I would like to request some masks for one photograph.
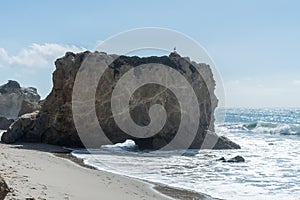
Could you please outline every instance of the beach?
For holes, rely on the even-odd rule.
[[[19,143],[21,144],[13,145],[0,144],[1,153],[0,154],[0,173],[12,191],[7,195],[6,199],[24,199],[28,198],[37,199],[70,199],[74,200],[91,199],[171,199],[163,195],[152,189],[153,185],[134,179],[101,171],[86,168],[66,159],[58,157],[51,153],[64,152],[66,151],[62,148],[55,146],[43,144]]]
[[[0,175],[5,181],[10,189],[5,199],[9,200],[30,199],[42,200],[49,199],[77,200],[88,199],[120,199],[124,200],[143,199],[200,199],[211,199],[203,194],[195,193],[190,191],[173,188],[163,185],[147,182],[132,178],[103,171],[97,170],[84,164],[81,160],[71,156],[70,152],[62,147],[39,143],[20,143],[11,145],[0,143]]]

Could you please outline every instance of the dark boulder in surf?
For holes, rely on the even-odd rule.
[[[245,159],[241,156],[236,156],[232,158],[226,161],[229,162],[237,162],[235,163],[240,162],[245,162]]]
[[[236,163],[245,162],[245,159],[241,156],[236,156],[227,160],[223,157],[222,157],[216,161],[228,162],[231,163]]]

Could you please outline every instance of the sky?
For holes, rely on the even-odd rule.
[[[219,84],[224,84],[226,99],[226,106],[231,107],[300,107],[300,11],[300,1],[284,0],[279,1],[273,0],[257,1],[259,0],[231,1],[213,0],[209,1],[195,0],[187,1],[169,0],[161,1],[157,0],[145,1],[136,0],[126,1],[82,1],[61,1],[55,0],[43,1],[33,0],[23,1],[12,0],[1,2],[0,11],[0,85],[11,79],[19,81],[23,86],[35,86],[42,96],[46,97],[52,87],[52,74],[55,69],[54,62],[56,58],[63,56],[66,51],[80,52],[87,49],[92,50],[101,41],[121,32],[135,28],[152,27],[168,28],[182,33],[192,38],[204,47],[216,65],[222,80]]]

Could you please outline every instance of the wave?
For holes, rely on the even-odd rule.
[[[66,148],[71,151],[73,156],[83,158],[90,155],[90,154],[97,155],[108,155],[112,154],[122,156],[145,157],[159,157],[164,158],[181,155],[183,156],[187,156],[189,157],[197,155],[200,151],[198,149],[194,149],[182,150],[181,149],[175,150],[157,150],[153,151],[149,150],[140,150],[136,144],[131,140],[127,140],[123,143],[119,143],[111,145],[104,145],[99,148],[95,149],[82,149]]]
[[[124,143],[120,143],[112,145],[104,145],[99,148],[93,149],[80,149],[69,148],[67,149],[73,152],[71,153],[75,156],[80,155],[95,154],[93,155],[102,154],[109,154],[113,153],[116,155],[122,155],[126,153],[136,154],[140,151],[138,151],[138,147],[135,145],[134,141],[130,140],[126,140]]]
[[[263,133],[272,134],[291,135],[299,135],[300,137],[300,124],[286,124],[271,122],[258,121],[258,122],[247,124],[237,124],[223,125],[223,129],[224,127],[230,131],[234,130],[241,131],[245,131],[253,133]]]

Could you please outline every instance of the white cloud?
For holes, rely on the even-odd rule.
[[[21,50],[20,52],[15,55],[9,55],[9,54],[4,48],[0,48],[0,65],[1,67],[12,66],[17,66],[33,68],[46,68],[53,67],[54,63],[54,62],[57,58],[62,56],[68,51],[76,52],[80,52],[85,50],[87,49],[79,47],[72,45],[65,45],[50,43],[47,43],[43,44],[33,44],[29,47]]]

